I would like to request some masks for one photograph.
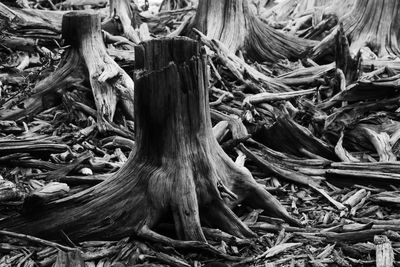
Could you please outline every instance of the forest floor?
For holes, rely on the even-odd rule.
[[[225,116],[213,116],[213,126],[224,120],[241,120],[251,135],[234,139],[228,130],[217,140],[234,161],[238,155],[247,156],[245,164],[256,180],[278,199],[301,226],[292,226],[262,210],[255,210],[241,204],[234,212],[259,236],[253,239],[240,239],[227,234],[208,242],[222,252],[240,258],[236,261],[227,261],[217,256],[194,250],[182,250],[131,237],[116,241],[97,240],[77,243],[66,236],[62,245],[80,251],[76,257],[85,262],[85,266],[202,266],[220,262],[232,266],[375,266],[377,257],[394,257],[394,265],[400,266],[400,163],[397,159],[400,155],[399,70],[390,65],[398,59],[386,58],[388,66],[364,65],[358,80],[347,86],[345,92],[340,91],[340,79],[333,63],[323,64],[304,59],[294,62],[283,60],[273,63],[244,61],[240,67],[250,68],[236,72],[224,63],[224,58],[217,55],[215,48],[209,46],[212,79],[209,93],[211,111]],[[118,132],[100,133],[96,126],[96,119],[90,114],[70,105],[65,98],[48,100],[50,107],[35,115],[16,120],[0,120],[0,220],[26,211],[35,197],[44,197],[48,202],[76,193],[101,182],[124,165],[131,151],[132,141],[125,134]],[[0,39],[0,107],[31,95],[30,90],[57,67],[64,47],[51,47],[42,53],[23,51],[4,46]],[[51,266],[55,263],[62,267],[62,261],[69,257],[56,243],[21,235],[0,231],[0,266]],[[153,36],[166,34],[177,28],[185,18],[194,14],[194,9],[186,8],[172,13],[156,14],[160,19],[146,19]],[[258,83],[264,76],[278,78],[284,84],[292,86],[298,94],[275,92],[259,101],[254,90],[242,90]],[[132,64],[115,58],[128,74],[132,74]],[[150,1],[152,10],[141,14],[148,17],[158,6]],[[160,230],[168,233],[169,225],[160,225]],[[93,100],[89,98],[88,106],[95,108]]]

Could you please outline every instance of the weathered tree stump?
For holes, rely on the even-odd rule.
[[[132,80],[107,53],[102,39],[101,30],[100,18],[98,14],[87,12],[72,12],[67,14],[63,18],[63,36],[66,43],[71,45],[72,49],[79,54],[82,58],[88,71],[89,78],[93,93],[97,110],[98,124],[105,120],[112,121],[115,113],[117,103],[119,100],[128,118],[133,119],[133,93],[134,85]]]
[[[269,26],[256,17],[250,7],[248,0],[225,0],[221,1],[207,0],[200,0],[195,19],[191,26],[206,34],[210,38],[219,40],[227,46],[229,50],[235,52],[242,49],[247,53],[250,58],[259,61],[274,61],[287,58],[294,60],[303,57],[310,47],[314,45],[314,41],[303,39],[287,34],[279,32]]]
[[[400,50],[399,46],[400,38],[399,31],[400,33],[400,2],[396,0],[386,0],[382,1],[372,0],[357,0],[352,11],[345,17],[343,19],[344,30],[349,37],[351,43],[350,48],[353,53],[357,53],[361,48],[367,46],[376,54],[380,57],[391,55],[400,55]]]
[[[114,239],[135,233],[159,241],[167,242],[172,241],[150,230],[160,222],[164,215],[172,215],[176,230],[177,237],[181,239],[206,241],[200,223],[217,228],[240,237],[251,237],[255,234],[229,209],[241,202],[256,208],[265,209],[292,223],[296,223],[279,202],[254,180],[250,172],[244,167],[236,165],[224,152],[217,142],[212,132],[208,100],[208,78],[206,57],[196,41],[185,38],[152,40],[144,43],[136,48],[137,65],[143,69],[138,74],[135,92],[135,119],[137,148],[120,171],[102,183],[72,196],[47,204],[29,215],[13,218],[0,222],[0,228],[41,236],[49,236],[53,238],[62,230],[73,240],[93,238]]]
[[[10,105],[6,106],[0,112],[0,119],[19,119],[26,116],[31,116],[56,103],[49,102],[48,99],[61,98],[61,96],[66,89],[77,86],[79,87],[85,80],[90,82],[97,111],[97,118],[101,130],[106,128],[104,122],[113,120],[117,104],[121,104],[122,109],[127,118],[133,120],[133,95],[134,85],[133,81],[126,73],[107,53],[101,34],[100,15],[90,12],[71,12],[63,16],[62,34],[66,44],[71,46],[65,52],[59,67],[55,72],[37,84],[33,90],[33,95],[14,106]]]

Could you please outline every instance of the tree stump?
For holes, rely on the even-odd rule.
[[[349,37],[351,43],[350,47],[351,51],[355,54],[362,48],[366,46],[370,48],[374,53],[380,57],[391,55],[394,56],[400,56],[400,50],[399,46],[400,38],[400,2],[396,0],[384,0],[380,1],[374,0],[357,0],[351,12],[346,16],[343,19],[344,30]]]
[[[212,0],[199,0],[199,3],[196,15],[191,27],[197,29],[205,34],[210,38],[219,40],[223,43],[233,52],[243,49],[248,55],[251,58],[258,61],[274,61],[287,58],[293,60],[303,57],[306,53],[316,42],[309,40],[303,39],[287,34],[279,32],[269,26],[256,17],[250,7],[248,0],[222,0],[218,1]]]
[[[135,120],[137,149],[119,171],[104,182],[72,196],[47,204],[29,215],[21,216],[0,222],[0,228],[41,236],[49,236],[54,239],[62,229],[73,241],[92,238],[115,239],[136,233],[152,239],[169,243],[169,239],[149,230],[158,224],[165,215],[172,215],[178,239],[206,241],[200,224],[218,228],[239,237],[251,237],[255,234],[229,209],[240,203],[267,210],[273,215],[277,215],[292,223],[296,223],[279,202],[254,180],[250,172],[244,167],[238,166],[225,154],[213,135],[211,124],[208,100],[208,76],[205,52],[196,41],[185,38],[153,40],[143,43],[135,49],[136,64],[142,69],[138,73],[135,92]]]
[[[89,81],[92,88],[93,95],[97,110],[97,119],[101,130],[106,130],[106,121],[112,123],[114,116],[117,104],[120,104],[121,108],[128,119],[133,120],[133,97],[134,85],[133,81],[126,73],[107,53],[101,33],[100,16],[91,12],[83,11],[81,12],[71,12],[64,15],[62,25],[62,34],[66,44],[70,46],[65,52],[62,58],[60,65],[57,70],[48,77],[37,84],[33,90],[33,95],[14,106],[5,106],[4,110],[0,111],[0,118],[4,120],[12,120],[19,119],[27,115],[31,116],[50,106],[48,99],[55,98],[61,98],[61,96],[67,89],[81,86],[85,81]]]

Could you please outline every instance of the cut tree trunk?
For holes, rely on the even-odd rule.
[[[196,41],[185,38],[153,40],[146,42],[136,48],[135,53],[138,59],[138,66],[144,67],[138,75],[137,86],[135,93],[135,120],[137,148],[119,172],[100,184],[74,195],[51,203],[32,211],[30,215],[21,216],[0,222],[0,228],[41,236],[50,236],[54,238],[62,230],[73,240],[96,238],[117,239],[134,233],[160,241],[170,240],[150,230],[166,215],[172,215],[175,225],[177,236],[181,239],[206,241],[200,223],[217,228],[240,237],[251,237],[255,234],[229,209],[242,202],[256,208],[264,209],[292,223],[296,223],[279,202],[254,180],[250,172],[244,167],[238,166],[226,155],[213,136],[208,101],[208,78],[206,57]]]
[[[92,90],[97,110],[97,117],[100,128],[105,130],[105,121],[112,122],[116,109],[117,103],[120,103],[125,115],[128,119],[133,120],[133,96],[134,84],[132,79],[127,75],[125,71],[118,66],[107,53],[101,34],[100,18],[97,14],[86,12],[71,12],[63,16],[62,34],[66,44],[71,45],[64,54],[60,65],[56,71],[35,86],[32,96],[19,102],[15,105],[11,102],[0,111],[0,118],[4,120],[15,120],[34,115],[46,108],[56,104],[55,100],[52,102],[48,99],[61,98],[62,93],[68,88],[81,86],[85,80],[89,80]]]
[[[195,19],[191,26],[206,34],[209,38],[218,40],[225,44],[231,52],[236,52],[239,50],[244,50],[251,59],[259,61],[275,61],[281,59],[287,59],[294,60],[304,57],[310,47],[314,45],[314,41],[299,38],[294,36],[279,32],[269,26],[256,17],[250,7],[248,0],[225,0],[221,1],[207,0],[200,0]]]
[[[396,56],[400,56],[399,40],[400,42],[400,2],[396,0],[357,0],[352,11],[346,16],[343,19],[344,30],[349,37],[351,45],[350,48],[355,55],[362,47],[369,47],[374,53],[380,57],[391,55]]]

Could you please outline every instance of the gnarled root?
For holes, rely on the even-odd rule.
[[[35,87],[31,91],[31,96],[27,98],[22,98],[16,101],[11,101],[2,106],[0,110],[0,120],[18,120],[28,116],[32,116],[40,112],[57,104],[61,103],[61,96],[64,91],[75,86],[80,86],[81,83],[85,81],[85,71],[82,64],[82,60],[77,53],[70,51],[66,51],[62,59],[58,68],[54,72],[44,79],[37,83]]]

